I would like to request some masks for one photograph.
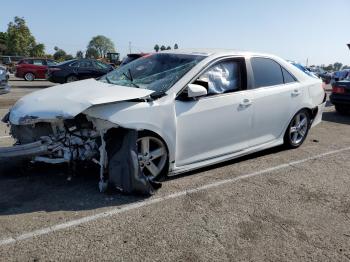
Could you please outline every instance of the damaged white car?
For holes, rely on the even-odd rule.
[[[320,123],[325,102],[325,95],[321,81],[305,74],[283,59],[271,55],[221,50],[188,50],[184,51],[170,51],[152,54],[136,60],[109,73],[98,80],[90,79],[56,86],[30,94],[19,100],[4,119],[11,127],[11,133],[17,142],[13,147],[0,148],[0,157],[31,156],[33,161],[52,163],[73,163],[79,161],[92,161],[101,166],[101,191],[114,173],[122,173],[136,161],[138,170],[150,179],[158,178],[162,175],[172,175],[231,159],[254,152],[283,144],[293,148],[300,146],[306,137],[310,128]],[[134,148],[134,154],[124,154],[128,147]],[[129,165],[123,167],[121,162],[130,160]]]

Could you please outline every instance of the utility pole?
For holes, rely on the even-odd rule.
[[[131,54],[131,41],[129,41],[129,54]]]

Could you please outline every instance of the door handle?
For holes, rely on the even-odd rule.
[[[252,100],[248,99],[243,99],[241,103],[240,104],[241,107],[247,107],[251,105],[252,104]]]
[[[301,94],[300,90],[298,89],[294,89],[292,93],[292,96],[297,96]]]

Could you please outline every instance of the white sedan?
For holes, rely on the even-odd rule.
[[[224,161],[283,144],[291,148],[299,147],[304,141],[310,128],[320,123],[325,102],[325,93],[322,87],[321,80],[311,77],[284,60],[272,55],[222,50],[180,50],[162,52],[149,55],[136,60],[109,73],[98,80],[90,79],[56,86],[35,92],[19,100],[4,119],[11,127],[12,134],[18,143],[12,148],[0,149],[0,157],[6,157],[30,155],[34,161],[57,163],[77,161],[93,161],[101,165],[102,169],[111,171],[109,160],[120,146],[118,130],[136,130],[138,134],[137,144],[139,165],[146,175],[155,178],[165,174],[173,175]]]

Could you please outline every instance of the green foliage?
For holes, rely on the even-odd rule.
[[[177,43],[175,43],[174,48],[174,49],[178,49],[179,48]]]
[[[108,52],[116,52],[115,49],[114,43],[108,38],[102,35],[98,35],[98,36],[93,37],[90,41],[87,47],[88,51],[93,49],[97,51],[99,59],[100,58],[102,58],[106,56]],[[93,51],[94,52],[93,54],[95,55],[95,52]],[[90,55],[90,51],[89,52]]]
[[[30,56],[35,57],[43,57],[47,56],[45,54],[45,48],[44,44],[36,44],[32,49],[30,52]]]
[[[53,56],[54,60],[58,61],[62,61],[69,60],[73,59],[73,56],[69,54],[67,54],[64,50],[59,48],[57,47],[58,46],[54,47],[55,52]]]
[[[0,55],[6,54],[7,52],[7,33],[5,32],[0,32]]]
[[[83,57],[83,53],[80,49],[78,52],[77,50],[76,57],[77,58],[82,59]]]
[[[169,46],[165,49],[167,50],[171,50],[171,47]]]
[[[160,48],[158,44],[157,43],[154,47],[154,49],[157,53],[158,52]]]
[[[94,48],[88,48],[85,55],[86,58],[90,58],[95,59],[99,58],[99,54],[97,50]]]
[[[162,51],[166,50],[166,48],[163,44],[160,48],[161,52]]]
[[[31,56],[35,53],[35,56],[43,56],[45,47],[43,44],[37,44],[34,37],[31,33],[24,19],[16,16],[13,22],[10,22],[8,25],[6,41],[6,53],[10,55],[14,55]]]

